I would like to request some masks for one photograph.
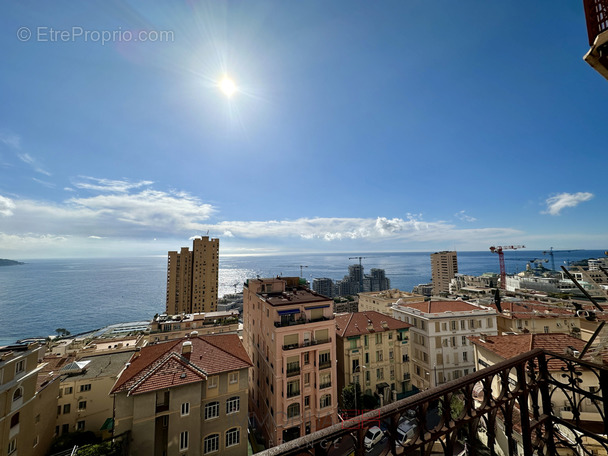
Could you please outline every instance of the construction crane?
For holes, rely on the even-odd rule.
[[[362,263],[361,260],[364,259],[368,258],[366,257],[358,256],[358,257],[356,256],[354,257],[349,257],[349,259],[357,259],[359,260],[359,264],[361,267]]]
[[[497,253],[499,257],[500,273],[501,283],[500,288],[505,289],[506,287],[506,271],[504,261],[504,255],[503,250],[514,250],[526,247],[523,245],[511,245],[509,246],[492,246],[489,248],[492,253]]]
[[[550,247],[550,249],[546,251],[543,251],[543,255],[549,255],[551,259],[551,266],[553,271],[556,271],[555,264],[554,256],[554,252],[562,252],[566,253],[568,252],[572,252],[572,250],[553,250],[553,247]]]
[[[303,268],[308,268],[308,266],[306,265],[302,265],[298,266],[300,267],[300,277],[303,277]]]

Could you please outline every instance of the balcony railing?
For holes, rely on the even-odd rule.
[[[331,387],[331,381],[323,383],[321,383],[319,385],[319,389],[323,389]]]
[[[277,328],[283,327],[287,327],[291,326],[317,322],[322,321],[328,321],[333,319],[333,317],[329,317],[323,316],[324,317],[312,318],[301,317],[289,320],[287,319],[280,321],[275,321],[274,324]]]
[[[327,361],[320,361],[319,364],[319,369],[325,369],[331,367],[331,360]]]
[[[286,395],[288,399],[289,398],[292,398],[300,395],[300,390],[298,389],[294,389],[292,390],[288,390]]]
[[[300,374],[301,371],[299,366],[297,367],[295,367],[287,368],[286,372],[286,376],[289,377],[295,376]]]
[[[301,343],[295,343],[291,344],[283,345],[283,350],[292,350],[294,349],[307,347],[317,345],[328,343],[329,343],[333,340],[330,338],[327,338],[323,339],[318,339],[308,340]]]
[[[307,453],[316,456],[343,456],[353,453],[357,456],[365,456],[364,435],[370,427],[381,425],[388,438],[376,444],[382,448],[373,448],[374,454],[384,455],[422,455],[439,454],[498,455],[552,456],[559,454],[584,455],[608,453],[608,423],[606,419],[608,410],[608,367],[538,349],[529,352],[432,389],[427,390],[319,431],[262,452],[258,456],[296,456]],[[409,433],[407,440],[400,442],[397,430],[400,420],[405,417],[415,422],[415,432]],[[590,407],[601,418],[595,422],[586,422]],[[570,405],[568,420],[560,414],[565,401]]]

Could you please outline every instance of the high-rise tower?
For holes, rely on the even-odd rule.
[[[192,252],[186,246],[179,251],[168,251],[167,284],[166,313],[170,315],[182,313],[195,313],[216,311],[218,298],[219,248],[219,239],[211,239],[207,236],[194,238]]]
[[[456,251],[444,251],[440,252],[437,252],[430,255],[431,259],[432,280],[433,286],[433,294],[438,295],[441,293],[448,293],[450,281],[458,272],[457,255]]]

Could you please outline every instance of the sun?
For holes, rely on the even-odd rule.
[[[220,89],[226,96],[230,97],[235,93],[237,89],[235,84],[233,80],[227,77],[225,77],[219,84]]]

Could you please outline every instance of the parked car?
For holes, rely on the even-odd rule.
[[[378,426],[374,426],[369,428],[364,438],[364,445],[366,449],[369,449],[380,441],[384,436],[383,432]]]
[[[417,429],[417,425],[415,421],[407,418],[401,421],[398,426],[397,431],[397,443],[401,444],[405,443],[411,439],[413,439],[416,434]]]

